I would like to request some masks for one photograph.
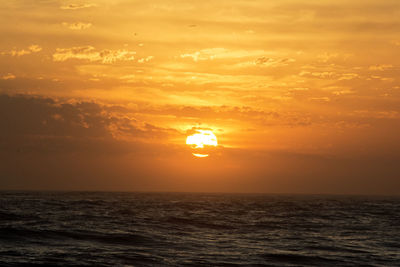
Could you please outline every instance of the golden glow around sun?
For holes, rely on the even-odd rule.
[[[216,147],[218,144],[217,139],[214,133],[210,130],[206,130],[196,129],[194,134],[187,136],[186,140],[186,144],[190,146],[197,151],[195,152],[197,153],[192,153],[194,156],[199,157],[205,157],[209,156],[208,154],[200,153],[196,152],[201,150],[208,146],[211,146]]]

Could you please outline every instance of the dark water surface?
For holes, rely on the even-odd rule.
[[[228,266],[233,265],[262,266],[400,266],[400,198],[390,197],[308,196],[270,195],[157,193],[88,193],[0,192],[0,266],[48,265],[135,266],[178,266],[187,265]]]

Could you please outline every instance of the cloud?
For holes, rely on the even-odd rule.
[[[356,73],[343,73],[345,74],[340,74],[338,78],[338,80],[351,80],[356,78],[360,78],[360,75]]]
[[[14,74],[10,73],[7,74],[2,76],[1,75],[0,79],[5,80],[15,79],[16,77]]]
[[[94,102],[76,101],[62,101],[50,98],[37,97],[18,95],[13,96],[7,95],[0,95],[0,127],[2,130],[0,136],[7,136],[8,138],[21,137],[59,138],[76,139],[99,139],[97,138],[118,140],[119,138],[142,139],[160,138],[174,132],[169,129],[164,129],[148,123],[137,120],[133,117],[123,113],[117,113],[116,110]],[[113,109],[113,113],[108,111]]]
[[[350,115],[354,115],[357,116],[361,118],[367,118],[386,119],[394,119],[396,120],[400,119],[400,112],[395,110],[356,110]]]
[[[85,4],[74,4],[62,5],[60,8],[64,10],[74,10],[87,8],[94,7],[98,6],[95,4],[87,3]]]
[[[288,126],[292,127],[308,125],[315,123],[308,113],[300,112],[269,111],[248,106],[205,106],[183,105],[161,105],[157,106],[153,105],[141,105],[139,102],[136,107],[131,107],[127,112],[135,114],[139,114],[149,116],[164,116],[162,117],[172,116],[181,121],[190,121],[192,122],[205,121],[209,123],[220,125],[224,122],[232,123],[235,125],[242,125],[244,121],[245,123],[255,126],[265,125],[272,126]]]
[[[396,46],[400,46],[400,41],[393,41],[390,43]]]
[[[222,53],[227,50],[223,48],[215,48],[211,49],[207,49],[199,51],[192,53],[181,54],[180,58],[191,58],[196,62],[200,60],[211,60],[215,58],[217,52],[218,53]]]
[[[328,97],[312,97],[314,98],[310,98],[308,99],[312,101],[323,102],[330,102],[331,99]]]
[[[338,57],[340,55],[337,53],[324,53],[317,56],[318,60],[325,63],[331,60],[332,59],[334,59]]]
[[[260,67],[271,68],[288,66],[290,64],[294,62],[296,62],[296,60],[292,58],[277,58],[269,57],[262,55],[264,56],[260,56],[253,59],[249,58],[249,59],[239,63],[235,64],[230,64],[225,67],[228,68],[243,68],[256,67]]]
[[[82,30],[90,28],[92,25],[91,23],[87,23],[79,22],[71,23],[63,22],[62,24],[63,26],[68,28],[72,30]]]
[[[383,77],[379,75],[372,75],[371,77],[366,80],[369,80],[374,79],[378,80],[383,81],[393,82],[395,80],[394,78],[384,77]]]
[[[153,56],[149,56],[145,58],[142,58],[138,59],[138,63],[141,63],[148,62],[154,58]]]
[[[87,60],[92,62],[113,63],[117,61],[132,61],[136,58],[133,56],[137,53],[133,51],[123,50],[105,50],[97,51],[94,47],[90,46],[80,46],[82,47],[62,48],[57,48],[55,53],[53,55],[53,60],[57,62],[62,62],[71,59]]]
[[[3,176],[0,180],[0,188],[5,189],[120,190],[187,190],[273,192],[344,193],[343,188],[351,192],[392,192],[399,184],[397,163],[399,159],[398,140],[399,127],[394,128],[395,123],[390,120],[390,126],[385,128],[377,127],[380,132],[374,133],[373,129],[358,129],[363,134],[358,138],[352,138],[348,146],[359,145],[369,153],[360,155],[343,152],[343,156],[282,151],[273,151],[218,147],[209,161],[195,162],[187,145],[169,145],[168,135],[178,134],[173,130],[164,128],[136,119],[129,110],[130,105],[124,106],[107,105],[94,102],[16,95],[0,95],[0,172]],[[183,115],[193,115],[197,112],[211,117],[221,109],[221,118],[228,120],[236,114],[247,116],[265,116],[246,107],[237,108],[221,107],[183,107],[174,110],[166,106],[164,110],[153,109],[153,111],[168,114],[179,112]],[[376,112],[377,117],[399,119],[399,111]],[[308,139],[313,145],[318,141],[313,138],[312,131],[307,131]],[[143,113],[152,113],[143,107],[138,107]],[[264,134],[260,136],[272,142],[274,138],[269,138]],[[324,135],[324,142],[329,142],[329,137]],[[185,133],[189,133],[199,127],[194,127]],[[370,116],[362,112],[358,116]],[[386,146],[393,149],[385,152]],[[225,118],[223,109],[228,110]],[[301,112],[302,117],[308,116]],[[261,142],[259,137],[256,141]]]
[[[382,64],[380,65],[373,65],[369,67],[369,70],[383,71],[389,69],[393,68],[393,65],[389,64]]]
[[[144,186],[150,179],[157,179],[165,174],[165,169],[159,170],[159,158],[168,158],[172,153],[176,153],[174,148],[163,143],[167,135],[175,133],[171,130],[159,127],[136,119],[130,116],[115,111],[107,112],[107,107],[98,103],[72,100],[59,100],[50,98],[18,95],[0,95],[0,163],[0,171],[1,175],[0,188],[13,188],[70,189],[71,184],[74,189],[95,189],[106,188],[111,191],[113,187],[123,182],[125,188],[134,185]]]
[[[120,77],[120,80],[122,80],[126,82],[131,83],[137,82],[137,77],[135,75],[131,74],[127,75],[125,75]]]
[[[343,95],[354,94],[355,92],[356,91],[346,89],[344,90],[333,91],[333,94],[338,96]]]
[[[263,56],[258,58],[254,61],[254,65],[259,65],[271,67],[284,66],[288,65],[290,63],[295,62],[295,59],[289,58],[284,58],[278,59],[270,58]]]
[[[40,46],[36,45],[32,45],[28,47],[29,50],[34,53],[40,52],[42,49]]]
[[[299,76],[312,78],[315,77],[319,78],[320,79],[335,79],[339,81],[346,80],[351,80],[356,78],[360,78],[360,75],[356,73],[337,73],[333,71],[317,71],[313,72],[307,71],[303,71],[299,73]]]
[[[299,76],[312,77],[316,77],[324,79],[327,78],[332,78],[336,76],[337,75],[333,72],[323,71],[325,72],[315,72],[303,71],[299,73]]]
[[[259,56],[266,53],[262,50],[232,50],[224,48],[208,48],[206,49],[202,49],[202,50],[191,53],[187,53],[183,54],[180,55],[181,58],[192,58],[194,62],[201,61],[219,59],[235,59],[255,56]]]
[[[19,56],[17,57],[27,55],[34,53],[37,53],[41,51],[42,49],[40,46],[36,45],[32,45],[25,49],[20,49],[22,50],[15,49],[8,51],[4,52],[0,52],[0,56],[1,55]]]

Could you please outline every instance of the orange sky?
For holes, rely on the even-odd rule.
[[[139,1],[64,1],[12,0],[1,3],[0,16],[0,189],[112,190],[133,191],[181,191],[368,194],[400,194],[400,79],[400,4],[399,0],[312,1],[298,0],[248,1],[239,0],[201,1],[163,0]],[[186,136],[196,128],[211,129],[217,135],[219,146],[211,151],[208,158],[194,158],[185,142]]]

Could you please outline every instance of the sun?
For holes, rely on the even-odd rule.
[[[195,156],[198,157],[207,157],[210,155],[207,153],[201,153],[207,150],[205,149],[211,147],[216,147],[218,144],[217,139],[214,133],[210,130],[195,129],[195,133],[194,133],[186,137],[186,144],[196,151],[196,152],[191,153]]]

